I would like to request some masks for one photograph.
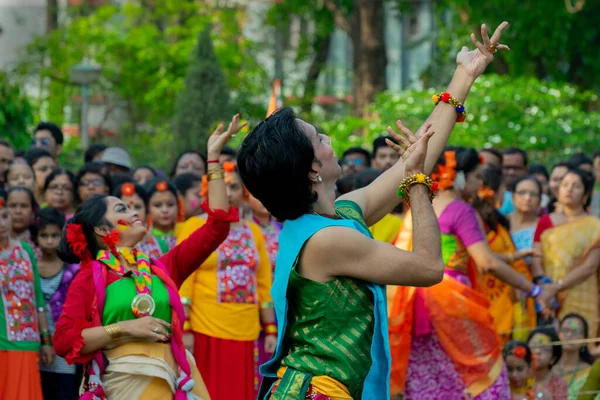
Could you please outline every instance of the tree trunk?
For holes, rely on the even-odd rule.
[[[316,92],[317,82],[321,72],[326,63],[328,58],[331,39],[331,35],[325,36],[327,37],[317,39],[316,48],[316,54],[312,62],[306,77],[305,87],[303,97],[301,103],[302,113],[310,113]]]
[[[355,0],[353,5],[352,28],[351,36],[353,45],[353,115],[363,118],[368,116],[368,105],[372,103],[376,94],[386,89],[386,71],[387,61],[384,32],[384,0]]]
[[[46,33],[50,33],[58,28],[58,0],[47,0],[46,19]]]

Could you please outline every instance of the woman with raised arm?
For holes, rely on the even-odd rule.
[[[95,400],[108,398],[112,400],[147,399],[210,399],[192,358],[186,354],[182,339],[184,312],[178,293],[179,286],[219,245],[228,235],[230,222],[237,219],[237,213],[229,209],[223,170],[218,164],[212,164],[208,171],[210,192],[207,209],[208,221],[186,240],[158,259],[152,259],[134,248],[146,235],[146,227],[138,213],[117,197],[95,196],[86,201],[65,227],[59,250],[60,257],[66,262],[82,262],[81,270],[71,284],[54,336],[56,352],[68,362],[86,364],[85,399]],[[213,158],[217,158],[230,137],[238,131],[238,117],[234,117],[228,129],[224,134],[222,124],[208,140],[208,154]]]
[[[501,33],[507,24],[503,22],[490,41],[486,29],[482,26],[483,45],[472,37],[477,49],[469,52],[465,46],[457,58],[458,67],[451,83],[421,130],[421,136],[414,135],[398,121],[403,137],[389,128],[390,133],[400,144],[389,143],[403,158],[368,186],[335,199],[335,183],[342,171],[327,136],[318,132],[314,126],[295,117],[289,108],[279,111],[258,125],[243,142],[238,153],[238,167],[244,184],[275,218],[285,221],[281,235],[273,293],[278,325],[278,343],[273,359],[260,368],[264,378],[260,398],[295,399],[315,398],[356,399],[389,399],[390,388],[389,373],[390,358],[388,340],[385,284],[428,286],[438,283],[443,277],[439,230],[430,201],[432,181],[424,175],[429,173],[443,149],[456,121],[464,120],[463,102],[475,80],[493,59],[494,49],[508,49],[498,43]],[[400,202],[396,191],[400,188],[401,198],[411,203],[413,213],[415,246],[412,252],[402,251],[389,244],[373,240],[367,228],[390,212]]]

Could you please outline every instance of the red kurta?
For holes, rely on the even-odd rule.
[[[95,290],[92,269],[88,266],[82,268],[72,282],[69,289],[62,313],[56,325],[56,330],[53,341],[55,352],[70,363],[79,363],[86,364],[94,358],[95,353],[81,354],[80,352],[84,345],[81,333],[85,329],[95,326],[92,321],[92,310],[95,297]],[[210,211],[208,221],[187,239],[161,257],[160,260],[178,288],[195,270],[200,265],[210,256],[225,239],[229,232],[230,222],[237,219],[237,212],[231,208],[228,213],[221,210]],[[107,286],[119,279],[118,275],[110,273],[107,277]]]

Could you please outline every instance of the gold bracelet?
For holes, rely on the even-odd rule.
[[[222,168],[214,168],[216,169],[212,169],[207,172],[208,181],[214,180],[217,179],[224,179],[224,169]]]
[[[118,323],[108,325],[104,326],[105,331],[108,333],[112,340],[116,340],[120,339],[123,335],[123,332],[121,328],[118,324]]]
[[[416,184],[422,184],[426,185],[429,189],[430,195],[430,201],[435,198],[435,194],[437,190],[437,184],[428,176],[422,173],[417,173],[419,174],[414,174],[403,179],[399,185],[397,193],[399,197],[401,197],[402,201],[407,203],[410,208],[409,195],[409,191],[410,187]]]

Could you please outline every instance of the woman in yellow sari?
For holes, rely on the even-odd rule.
[[[533,257],[533,270],[540,269],[554,282],[543,288],[559,299],[558,317],[562,319],[569,313],[577,313],[584,317],[589,325],[591,338],[598,334],[599,318],[599,303],[598,268],[600,264],[600,219],[586,213],[585,209],[589,205],[594,183],[593,177],[588,173],[579,169],[572,169],[560,181],[558,202],[561,210],[540,218],[534,237],[534,248],[541,249],[541,257]]]
[[[498,257],[509,264],[516,271],[526,277],[529,282],[533,280],[529,267],[523,258],[532,252],[517,251],[509,233],[510,225],[508,220],[496,210],[497,200],[503,198],[505,189],[503,184],[502,170],[498,167],[489,164],[482,170],[483,185],[472,202],[482,221],[487,240],[491,250]],[[521,296],[510,286],[492,274],[488,273],[479,276],[479,288],[487,297],[490,303],[489,311],[493,318],[502,347],[512,338],[517,340],[526,341],[529,333],[536,325],[535,303],[533,299]]]

